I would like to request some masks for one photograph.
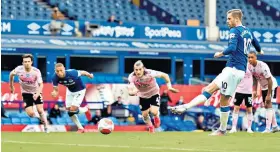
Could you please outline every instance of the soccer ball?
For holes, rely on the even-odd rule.
[[[99,132],[103,133],[101,134],[106,134],[106,135],[111,133],[114,129],[114,124],[112,120],[108,118],[105,118],[101,119],[98,123],[98,128]]]

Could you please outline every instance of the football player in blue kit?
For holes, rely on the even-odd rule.
[[[214,56],[216,58],[223,57],[221,56],[228,55],[229,57],[226,66],[223,70],[215,79],[212,83],[208,85],[201,95],[199,95],[187,104],[182,105],[170,108],[173,113],[182,113],[188,109],[195,106],[208,100],[215,91],[220,90],[221,94],[220,105],[221,112],[220,117],[220,125],[219,129],[210,135],[224,135],[226,132],[227,125],[229,113],[230,111],[229,102],[228,102],[230,98],[234,93],[237,87],[240,82],[244,77],[247,66],[247,54],[249,53],[251,44],[255,47],[256,51],[263,55],[263,52],[258,42],[254,36],[248,28],[242,25],[242,17],[243,15],[241,9],[232,9],[227,12],[227,23],[230,29],[229,39],[228,46],[223,52],[216,52]]]
[[[77,116],[77,114],[85,113],[91,111],[86,107],[80,107],[81,104],[84,98],[86,91],[86,87],[84,83],[82,81],[80,76],[86,76],[93,79],[93,75],[86,71],[71,69],[65,70],[64,64],[58,63],[55,66],[55,74],[54,74],[52,79],[53,85],[53,89],[52,93],[51,93],[53,97],[57,97],[58,93],[58,83],[67,87],[66,94],[66,99],[65,104],[68,111],[68,114],[74,123],[77,125],[78,129],[78,133],[84,133],[85,131],[79,120]]]

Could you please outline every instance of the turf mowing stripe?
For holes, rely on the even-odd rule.
[[[3,143],[8,143],[25,144],[43,145],[52,145],[69,146],[73,146],[90,147],[96,147],[113,148],[128,148],[145,149],[162,150],[168,150],[185,151],[196,151],[213,152],[222,152],[226,150],[219,150],[203,149],[199,149],[181,148],[163,147],[139,147],[127,146],[109,145],[103,145],[85,144],[77,144],[59,143],[52,143],[34,142],[17,141],[9,140],[2,140]]]

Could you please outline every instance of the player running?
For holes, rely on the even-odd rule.
[[[13,70],[10,72],[9,81],[11,93],[15,94],[13,93],[15,92],[14,83],[14,77],[16,74],[19,78],[19,81],[21,89],[22,96],[25,103],[25,110],[27,114],[31,117],[35,117],[35,113],[33,110],[33,104],[35,104],[41,120],[43,122],[44,126],[44,131],[49,134],[48,125],[48,124],[46,116],[44,112],[43,106],[43,102],[41,94],[43,89],[43,82],[40,70],[32,66],[33,60],[33,56],[30,54],[24,54],[22,57],[23,61],[23,65],[18,66]]]
[[[170,81],[168,74],[161,72],[145,68],[143,63],[139,59],[134,65],[134,72],[133,72],[129,75],[128,80],[130,84],[128,89],[129,93],[130,96],[138,95],[140,98],[140,108],[142,112],[143,119],[147,126],[148,126],[150,134],[151,133],[155,133],[154,128],[158,128],[160,125],[159,109],[160,103],[159,87],[157,83],[155,78],[163,78],[165,81],[169,90],[175,93],[179,92],[178,90],[173,88]],[[154,127],[153,125],[150,118],[149,113],[150,112],[153,114],[154,118]]]
[[[214,56],[216,59],[225,55],[229,55],[229,58],[227,62],[226,66],[221,73],[217,76],[213,82],[208,85],[201,95],[199,95],[190,102],[190,103],[171,108],[171,111],[175,113],[182,113],[188,109],[197,105],[204,102],[211,97],[211,96],[215,91],[220,90],[221,94],[220,105],[221,112],[220,117],[220,125],[219,129],[211,134],[209,135],[224,135],[226,132],[227,125],[229,113],[230,111],[229,102],[228,102],[230,98],[234,93],[238,85],[245,75],[245,73],[247,66],[247,55],[250,49],[251,42],[255,48],[258,52],[263,53],[260,46],[258,42],[254,36],[247,27],[242,25],[242,17],[243,15],[241,9],[232,9],[227,12],[227,23],[230,29],[229,40],[228,47],[222,52],[216,52]]]
[[[237,132],[236,125],[237,127],[238,115],[240,108],[240,106],[244,100],[245,102],[247,114],[248,126],[247,132],[249,133],[253,133],[251,126],[253,121],[252,104],[252,98],[253,80],[251,72],[247,69],[245,76],[241,81],[237,87],[234,99],[234,109],[232,115],[233,120],[232,121],[232,128],[229,133],[233,133]]]
[[[272,104],[271,99],[275,101],[276,101],[277,93],[277,87],[278,85],[276,79],[273,77],[267,64],[261,61],[257,60],[257,57],[255,52],[250,52],[248,56],[249,62],[248,68],[252,74],[253,76],[253,95],[256,96],[257,84],[257,82],[259,82],[261,86],[262,92],[262,98],[265,105],[266,113],[266,128],[264,132],[262,133],[270,133],[271,131],[271,123],[272,125],[272,131],[273,133],[279,131],[280,131],[278,127],[275,112],[272,107]]]
[[[84,133],[85,131],[83,127],[78,119],[77,114],[85,113],[86,112],[87,119],[90,120],[90,110],[86,107],[79,107],[82,102],[84,98],[86,92],[86,88],[80,77],[81,76],[86,76],[90,78],[93,78],[93,74],[91,74],[85,71],[72,69],[65,70],[64,64],[58,63],[55,66],[55,74],[54,74],[52,79],[53,85],[53,89],[52,93],[51,93],[53,97],[57,97],[58,93],[58,83],[67,87],[65,105],[66,103],[66,109],[68,110],[68,114],[74,123],[77,125],[78,129],[77,133]]]

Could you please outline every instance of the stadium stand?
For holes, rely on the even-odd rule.
[[[4,19],[50,19],[51,17],[51,9],[41,5],[40,6],[38,1],[28,0],[1,0],[2,5],[1,6],[1,17]]]
[[[167,0],[153,0],[151,1],[168,12],[174,15],[179,18],[180,25],[181,24],[186,24],[186,20],[189,19],[196,19],[200,20],[200,25],[203,26],[204,24],[204,0],[175,0],[171,1]]]
[[[217,14],[226,14],[227,10],[237,8],[241,8],[244,14],[244,23],[246,26],[253,27],[258,27],[275,28],[280,26],[279,22],[274,21],[271,17],[272,16],[264,15],[260,10],[256,10],[253,6],[245,3],[244,0],[229,1],[225,0],[217,0]],[[200,25],[204,27],[204,0],[199,1],[195,0],[175,0],[171,1],[167,0],[152,0],[155,4],[172,14],[179,18],[180,22],[180,24],[186,24],[186,20],[189,19],[197,19],[200,21]],[[225,26],[226,19],[226,15],[217,15],[217,26]],[[274,5],[274,2],[270,4],[273,5],[277,7],[279,5]],[[280,6],[280,3],[275,1],[275,3],[279,4]]]
[[[262,0],[265,2],[276,9],[280,11],[280,0]]]
[[[226,12],[230,9],[238,8],[242,9],[244,16],[244,25],[248,26],[248,27],[267,28],[275,28],[278,26],[279,28],[279,22],[274,21],[271,16],[265,15],[264,14],[261,10],[256,10],[252,5],[246,4],[244,0],[229,1],[225,0],[217,0],[217,14],[226,14]],[[220,26],[225,26],[226,18],[226,16],[222,15],[217,15],[217,25]]]
[[[150,23],[155,24],[160,23],[155,16],[150,16],[145,10],[141,10],[137,7],[126,0],[71,0],[66,1],[52,0],[47,0],[48,3],[52,6],[58,6],[61,11],[66,13],[70,18],[72,18],[80,20],[107,20],[111,15],[115,15],[117,20],[118,19],[122,21],[143,23]]]

